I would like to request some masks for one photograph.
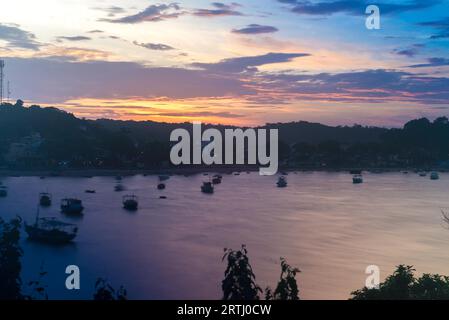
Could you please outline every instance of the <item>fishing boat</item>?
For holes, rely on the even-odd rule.
[[[123,207],[127,210],[134,211],[138,209],[138,200],[137,196],[133,195],[125,195],[123,198]]]
[[[90,189],[86,190],[85,189],[85,193],[92,194],[96,193],[96,190]]]
[[[214,175],[212,179],[212,182],[215,186],[215,184],[220,184],[222,181],[222,176],[220,175]]]
[[[8,194],[8,190],[6,186],[0,186],[0,197],[6,197]]]
[[[432,180],[437,180],[439,179],[439,175],[438,172],[434,171],[432,173],[431,171],[430,178]]]
[[[115,191],[118,192],[124,191],[125,188],[124,187],[122,184],[117,184],[114,188]]]
[[[353,184],[359,184],[363,183],[363,179],[362,175],[358,174],[357,174],[353,176],[352,181],[353,179]]]
[[[282,188],[287,187],[287,181],[285,177],[286,176],[281,176],[280,178],[279,176],[277,183],[276,182],[277,186],[277,187]]]
[[[214,187],[212,183],[210,182],[203,182],[203,185],[201,186],[201,190],[203,193],[212,194],[214,191]]]
[[[39,208],[38,210],[35,222],[29,225],[25,221],[25,230],[30,240],[37,241],[45,242],[55,244],[59,244],[68,243],[72,241],[76,236],[78,231],[78,227],[76,225],[60,221],[55,218],[39,218]]]
[[[52,197],[50,193],[40,193],[39,198],[39,202],[41,206],[46,207],[51,206],[52,202]]]
[[[61,212],[66,214],[70,214],[77,215],[82,214],[84,208],[81,200],[72,198],[68,198],[66,199],[62,199],[61,204]]]
[[[167,186],[163,183],[159,183],[157,186],[157,189],[160,190],[164,190],[166,187]]]

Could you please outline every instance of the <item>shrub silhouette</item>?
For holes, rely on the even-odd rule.
[[[9,223],[0,218],[0,300],[14,300],[23,299],[21,292],[21,287],[22,283],[20,275],[21,271],[21,263],[20,259],[23,255],[23,251],[19,244],[20,235],[21,219],[17,218],[13,219]]]
[[[122,286],[116,291],[109,283],[106,279],[102,278],[98,278],[96,282],[95,287],[96,292],[94,294],[93,299],[96,300],[106,301],[119,300],[127,300],[127,293],[126,289]]]
[[[222,260],[226,259],[228,264],[225,273],[225,277],[222,282],[223,300],[259,300],[259,294],[263,291],[255,282],[255,275],[249,262],[246,246],[242,245],[241,249],[236,251],[229,249],[224,249],[225,253]]]
[[[245,245],[242,245],[241,250],[224,249],[225,253],[222,260],[227,260],[227,267],[225,271],[225,277],[222,282],[223,300],[259,300],[262,290],[260,286],[255,283],[256,277],[250,264],[247,250]],[[274,292],[268,286],[265,290],[265,300],[299,300],[299,291],[296,279],[296,274],[301,270],[291,267],[284,258],[281,258],[281,273],[279,282]]]
[[[407,300],[414,299],[425,300],[433,299],[444,300],[449,299],[449,277],[435,274],[423,274],[420,278],[416,278],[414,274],[415,270],[413,266],[399,265],[392,275],[388,276],[384,282],[380,284],[378,289],[365,287],[359,290],[352,292],[352,300]]]

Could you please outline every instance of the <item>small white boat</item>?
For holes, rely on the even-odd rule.
[[[439,179],[439,175],[438,172],[434,171],[435,172],[431,172],[430,177],[431,180],[437,180]]]
[[[277,183],[276,182],[277,186],[277,187],[282,188],[287,187],[287,181],[285,177],[284,176],[280,176],[282,177],[279,177]]]
[[[356,175],[354,175],[352,179],[353,180],[353,184],[359,184],[363,183],[363,179],[362,175],[358,174]]]

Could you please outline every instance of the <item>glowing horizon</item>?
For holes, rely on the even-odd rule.
[[[199,121],[213,123],[257,126],[265,123],[304,120],[329,124],[351,124],[356,123],[394,126],[418,116],[434,117],[447,114],[449,106],[449,72],[448,29],[444,14],[449,7],[446,1],[433,1],[423,5],[416,1],[398,1],[384,6],[380,3],[382,26],[380,30],[366,30],[364,7],[357,0],[351,9],[339,1],[312,1],[300,6],[293,1],[269,0],[219,3],[197,0],[188,0],[177,3],[137,0],[83,0],[75,2],[67,0],[44,0],[37,3],[24,0],[4,3],[0,17],[0,56],[6,60],[5,74],[11,85],[13,99],[21,99],[30,103],[58,107],[81,117],[160,121],[171,122]]]

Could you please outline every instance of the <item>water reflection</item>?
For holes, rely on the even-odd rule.
[[[39,193],[45,191],[53,193],[52,207],[41,209],[41,216],[51,216],[80,225],[75,244],[57,247],[29,242],[23,237],[22,245],[25,251],[23,277],[25,281],[36,278],[41,263],[50,274],[46,277],[50,298],[72,299],[91,298],[96,277],[107,277],[114,286],[126,285],[130,298],[154,299],[199,298],[220,298],[220,284],[225,266],[221,262],[223,247],[238,248],[243,243],[248,246],[250,256],[259,284],[263,286],[276,284],[279,274],[278,258],[282,256],[303,271],[298,277],[301,298],[347,298],[352,290],[363,287],[365,266],[373,264],[380,266],[382,277],[392,272],[394,266],[400,263],[413,264],[419,272],[448,274],[449,253],[446,249],[449,242],[449,231],[443,227],[440,208],[449,206],[446,190],[449,186],[449,174],[441,174],[438,181],[412,174],[405,175],[401,173],[365,174],[363,184],[353,186],[351,174],[315,172],[309,173],[288,174],[288,188],[276,188],[277,177],[264,177],[257,174],[225,175],[221,184],[216,186],[213,196],[201,193],[200,187],[207,175],[175,176],[164,182],[167,189],[159,191],[156,187],[159,182],[158,176],[143,176],[123,177],[121,183],[127,188],[122,194],[114,191],[115,177],[72,178],[55,177],[43,179],[36,177],[18,177],[1,179],[9,188],[9,196],[0,200],[0,213],[2,217],[20,216],[29,221],[34,220]],[[82,199],[85,210],[82,219],[59,214],[59,200],[67,197]],[[81,268],[81,290],[77,292],[65,290],[65,267],[71,263]],[[123,209],[122,197],[125,193],[139,196],[139,209],[133,214]],[[88,189],[96,190],[95,194],[84,193]]]

